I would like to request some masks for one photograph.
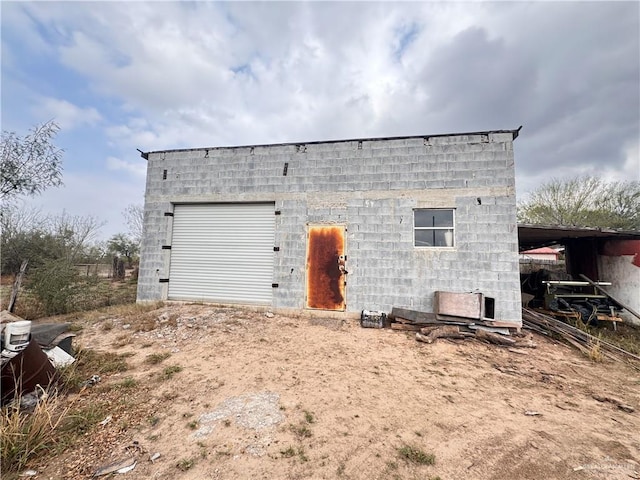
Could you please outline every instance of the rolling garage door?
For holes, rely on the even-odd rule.
[[[247,303],[270,304],[272,299],[274,244],[274,204],[196,204],[192,205],[175,205],[174,212],[168,298],[172,300],[197,300],[227,303]]]

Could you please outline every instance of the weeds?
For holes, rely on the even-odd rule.
[[[281,452],[282,458],[291,458],[295,456],[296,454],[296,450],[293,446],[289,446],[287,449],[279,451]]]
[[[93,375],[102,375],[112,373],[120,373],[126,371],[129,367],[125,359],[126,355],[120,355],[112,353],[102,353],[87,349],[79,349],[75,356],[76,360],[73,364],[59,370],[59,376],[60,380],[59,385],[62,391],[78,391],[82,383]]]
[[[400,457],[409,462],[421,465],[433,465],[435,462],[435,454],[426,453],[417,447],[412,446],[408,445],[404,445],[401,447],[399,447],[397,451]]]
[[[92,429],[97,424],[106,417],[106,412],[104,408],[101,404],[93,403],[83,408],[77,409],[69,411],[61,427],[61,430],[66,433],[73,435],[81,435],[86,433]]]
[[[397,462],[392,461],[388,461],[386,464],[387,468],[390,470],[396,470],[398,469],[398,465]]]
[[[164,368],[163,373],[164,378],[167,379],[171,379],[174,375],[176,373],[180,373],[183,369],[184,368],[178,365],[172,365]]]
[[[198,422],[196,421],[192,421],[187,424],[187,425],[190,429],[194,430],[198,428]]]
[[[31,413],[22,412],[18,407],[7,406],[1,410],[0,421],[0,448],[1,470],[3,474],[20,471],[27,463],[31,459],[45,452],[53,449],[59,440],[58,431],[70,406],[64,407],[64,403],[54,392],[43,396]]]
[[[602,362],[604,358],[601,348],[600,340],[601,338],[599,334],[596,340],[588,343],[588,351],[587,356],[588,354],[589,359],[595,362]]]
[[[202,459],[206,459],[208,457],[208,453],[206,444],[204,442],[200,441],[198,441],[197,444],[200,450],[200,456]]]
[[[311,424],[315,423],[315,419],[313,414],[310,412],[305,410],[304,413],[304,417],[306,422],[310,424]]]
[[[162,353],[157,353],[151,354],[146,356],[145,361],[145,363],[153,365],[159,364],[160,363],[172,355],[168,352],[164,352]]]
[[[301,462],[307,462],[309,459],[306,455],[303,447],[302,446],[297,449],[297,454]]]
[[[291,425],[291,431],[297,436],[301,439],[304,438],[308,438],[312,436],[312,433],[310,429],[305,425],[301,425],[297,426]]]
[[[177,465],[176,465],[178,469],[182,471],[186,471],[190,469],[194,466],[194,462],[195,463],[193,459],[183,459],[179,461]]]
[[[118,386],[121,388],[132,388],[138,385],[138,382],[132,377],[126,377],[126,378],[122,380]]]

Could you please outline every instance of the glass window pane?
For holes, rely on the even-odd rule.
[[[453,210],[449,209],[416,209],[414,212],[414,217],[415,227],[453,227]]]
[[[434,230],[434,236],[435,246],[449,247],[453,247],[453,230],[446,230]]]
[[[436,230],[415,230],[414,244],[416,247],[435,246],[435,234]]]

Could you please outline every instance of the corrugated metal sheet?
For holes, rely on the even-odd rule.
[[[168,299],[173,300],[194,300],[217,301],[225,303],[247,303],[270,304],[272,300],[272,291],[274,252],[274,204],[197,204],[193,205],[176,205],[174,211]]]
[[[342,310],[346,309],[345,294],[346,283],[338,261],[339,256],[344,255],[345,243],[345,226],[309,226],[307,250],[307,281],[306,285],[307,303],[308,308],[328,310]]]

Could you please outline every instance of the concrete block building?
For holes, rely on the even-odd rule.
[[[432,312],[434,291],[480,292],[493,299],[494,318],[521,324],[513,142],[520,130],[501,130],[471,133],[162,151],[142,153],[148,162],[138,295],[138,301],[171,300],[264,305],[274,309],[302,309],[358,312],[364,309],[389,311],[394,306]]]

